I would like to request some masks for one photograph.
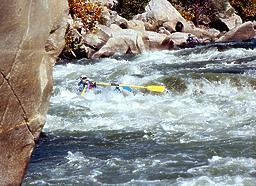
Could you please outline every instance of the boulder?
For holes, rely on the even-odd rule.
[[[104,25],[98,24],[97,26],[96,33],[98,37],[105,41],[107,41],[111,36],[112,38],[112,30],[111,28]]]
[[[112,36],[102,48],[91,57],[93,58],[104,57],[108,57],[113,55],[116,54],[126,54],[128,53],[137,54],[142,52],[145,51],[145,47],[142,38],[142,33],[131,29],[120,29],[119,31],[118,27],[113,25],[112,27],[115,31],[112,32]]]
[[[144,34],[144,35],[143,39],[147,50],[156,50],[171,49],[173,47],[173,43],[168,36],[168,35],[155,32],[147,31]]]
[[[197,37],[200,41],[201,42],[210,42],[215,41],[218,37],[220,33],[221,32],[215,29],[207,29],[197,28],[193,28],[195,29],[191,29],[189,33],[190,33]]]
[[[124,29],[128,28],[127,24],[128,25],[127,21],[128,23],[128,20],[122,17],[115,12],[113,11],[111,11],[112,15],[111,13],[111,19],[108,21],[107,26],[112,25],[110,24],[115,24],[119,26]]]
[[[116,54],[127,54],[129,50],[129,47],[126,42],[125,39],[121,38],[110,38],[106,44],[97,52],[93,55],[92,54],[92,59],[103,57],[108,57],[112,56]]]
[[[222,18],[222,17],[219,18],[220,20],[221,21],[227,26],[229,30],[230,30],[242,24],[243,23],[241,17],[235,14],[231,15],[232,16]]]
[[[65,30],[66,30],[65,20],[68,14],[68,4],[66,0],[52,1],[39,0],[35,1],[19,0],[20,1],[8,0],[2,0],[0,8],[0,48],[1,54],[0,65],[0,95],[1,99],[0,116],[0,175],[1,185],[20,185],[36,141],[45,122],[45,117],[47,112],[50,95],[52,88],[52,68],[57,56],[63,47]]]
[[[161,27],[158,29],[158,33],[163,34],[170,35],[172,33],[170,32],[164,27]]]
[[[163,26],[164,23],[167,22],[164,26],[169,32],[177,31],[176,28],[178,22],[182,24],[184,30],[185,29],[190,28],[190,26],[187,22],[181,15],[172,5],[169,1],[165,0],[151,0],[145,8],[145,12],[141,14],[134,16],[134,18],[132,19],[141,20],[144,22],[150,22],[146,24],[145,23],[146,30],[151,31],[156,31],[159,27]]]
[[[84,41],[83,41],[85,45],[96,50],[100,49],[100,48],[108,41],[104,39],[106,38],[102,38],[98,36],[100,35],[97,35],[97,31],[94,35],[94,33],[86,34],[83,38]]]
[[[106,6],[110,8],[111,8],[117,4],[118,4],[118,0],[91,0],[92,2],[96,2],[102,4],[100,5]]]
[[[111,36],[113,36],[113,34],[117,33],[118,35],[120,31],[121,33],[123,30],[119,25],[115,24],[111,24],[110,26],[111,32],[112,33]]]
[[[105,24],[108,24],[111,20],[111,12],[105,5],[102,9],[101,15],[101,19],[103,20]]]
[[[213,9],[214,9],[218,12],[211,16],[210,18],[212,22],[211,22],[210,26],[217,29],[221,31],[228,31],[235,28],[236,27],[243,23],[243,22],[240,16],[236,14],[235,10],[231,5],[228,0],[218,1],[220,0],[212,0]]]
[[[147,17],[152,17],[156,20],[164,22],[170,21],[175,22],[179,21],[185,23],[186,21],[177,10],[173,7],[169,1],[165,0],[151,0],[145,8],[146,14],[147,12]]]
[[[83,58],[85,57],[89,59],[91,59],[93,55],[96,51],[90,47],[86,46],[83,44],[80,46],[80,55],[84,57]]]
[[[176,31],[175,28],[177,23],[170,21],[166,21],[168,22],[163,23],[163,27],[171,33],[175,32]]]
[[[239,41],[251,39],[255,37],[256,35],[256,30],[255,30],[252,22],[246,22],[241,25],[224,34],[224,35],[217,40],[217,42],[237,41]]]
[[[174,33],[172,33],[169,37],[174,43],[174,45],[180,45],[185,44],[188,36],[188,33],[176,32]]]
[[[256,30],[256,21],[253,21],[252,23],[255,30]]]
[[[155,31],[156,32],[161,25],[162,23],[159,25],[159,22],[158,22],[154,20],[152,20],[144,22],[144,26],[146,31]]]
[[[137,31],[144,32],[145,30],[144,22],[139,20],[131,20],[127,22],[127,27],[128,29],[132,29]]]

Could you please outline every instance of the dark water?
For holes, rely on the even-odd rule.
[[[214,47],[210,48],[192,49],[173,52],[168,51],[148,53],[124,58],[119,57],[94,61],[81,60],[78,64],[59,65],[55,67],[54,76],[55,84],[44,132],[32,156],[23,185],[256,185],[256,93],[255,88],[256,68],[256,57],[255,50],[234,48],[221,51]],[[162,94],[143,94],[138,91],[135,95],[125,96],[113,93],[110,87],[104,88],[103,94],[82,96],[75,94],[77,79],[82,72],[97,81],[109,82],[113,81],[141,85],[153,82],[160,84],[162,80],[173,76],[179,78],[181,83],[185,83],[185,88],[180,92],[177,86]]]

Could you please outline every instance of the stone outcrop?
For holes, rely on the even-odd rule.
[[[218,27],[222,26],[223,31],[224,31],[226,27],[227,31],[231,30],[238,26],[242,24],[243,22],[240,16],[236,14],[236,12],[234,8],[231,5],[228,0],[219,1],[217,0],[212,0],[213,6],[214,4],[214,9],[215,9],[219,12],[216,15],[211,17],[212,21],[214,21],[213,19],[217,20]]]
[[[102,57],[107,57],[111,56],[115,54],[125,54],[130,53],[137,54],[142,52],[145,51],[145,48],[142,37],[143,37],[141,33],[137,31],[130,29],[122,29],[120,28],[116,25],[112,25],[111,29],[116,30],[112,32],[112,36],[102,48],[91,57],[95,58]]]
[[[248,40],[254,38],[256,35],[256,30],[255,30],[252,22],[246,22],[241,25],[235,28],[228,32],[217,40],[219,42],[236,41]]]
[[[17,185],[21,184],[26,168],[37,139],[45,122],[45,118],[48,107],[49,98],[52,87],[52,67],[64,44],[64,36],[66,27],[65,22],[68,12],[68,4],[66,0],[51,1],[39,0],[21,0],[17,1],[11,0],[2,0],[0,8],[0,49],[1,53],[0,64],[0,96],[1,100],[0,113],[0,180],[0,185]]]
[[[134,19],[144,21],[147,26],[150,22],[154,28],[154,30],[158,26],[162,26],[164,22],[168,22],[168,27],[166,24],[166,26],[170,32],[175,31],[176,31],[176,26],[177,22],[179,22],[183,24],[185,30],[190,28],[190,26],[187,22],[181,15],[172,5],[171,3],[166,0],[151,0],[145,8],[145,12],[141,14],[134,16]],[[152,31],[152,28],[147,30]]]
[[[151,0],[147,6],[145,7],[146,15],[149,18],[153,18],[156,20],[163,22],[171,21],[171,22],[175,21],[179,21],[183,23],[187,22],[186,21],[181,15],[168,1],[164,0]]]
[[[222,17],[219,18],[228,28],[230,30],[242,24],[242,21],[241,17],[235,14],[231,15],[232,16],[222,18]]]

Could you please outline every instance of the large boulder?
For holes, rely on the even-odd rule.
[[[65,24],[65,19],[68,13],[68,4],[66,0],[51,1],[39,0],[34,1],[22,0],[2,0],[0,7],[0,49],[1,53],[0,64],[0,95],[1,99],[0,118],[0,185],[20,185],[33,149],[45,122],[45,117],[47,112],[49,99],[52,88],[52,67],[55,61],[56,57],[60,52],[64,44]]]
[[[213,7],[211,7],[217,11],[217,13],[216,13],[210,17],[211,21],[212,21],[211,26],[221,31],[228,31],[233,29],[243,23],[243,22],[240,16],[236,14],[236,12],[234,8],[231,5],[228,0],[218,1],[220,0],[211,0],[212,2]]]
[[[197,37],[200,41],[201,42],[210,42],[214,41],[219,37],[220,33],[221,32],[215,29],[207,29],[197,28],[193,28],[195,29],[191,29],[189,33],[190,33]]]
[[[131,29],[122,29],[116,25],[112,24],[111,27],[113,31],[112,32],[112,36],[102,48],[91,57],[93,58],[104,57],[108,57],[113,55],[116,54],[129,54],[127,53],[137,54],[142,52],[145,51],[145,48],[142,36],[143,37],[142,33]]]
[[[146,31],[144,34],[143,41],[144,39],[145,46],[147,50],[167,50],[173,48],[173,42],[168,35],[160,33],[150,31]]]
[[[148,17],[152,17],[159,21],[165,22],[170,21],[177,21],[186,22],[186,21],[181,15],[171,4],[171,3],[166,0],[151,0],[147,6],[146,5],[145,10],[146,12]]]
[[[228,28],[230,30],[242,24],[243,23],[242,20],[240,16],[236,14],[232,14],[231,16],[226,17],[224,16],[219,18],[221,22],[223,22]]]
[[[174,33],[172,33],[169,37],[174,43],[175,45],[179,45],[186,44],[187,36],[188,38],[188,33],[176,32]]]
[[[141,14],[134,16],[134,19],[145,21],[143,22],[148,22],[153,26],[148,26],[148,23],[144,26],[147,28],[145,29],[151,31],[155,31],[152,29],[157,29],[157,27],[159,27],[163,25],[163,23],[168,22],[168,25],[165,25],[170,32],[177,31],[176,29],[177,23],[181,23],[184,30],[188,29],[191,27],[188,23],[181,15],[172,5],[169,1],[165,0],[151,0],[145,8],[145,12]]]
[[[255,37],[256,35],[256,31],[252,22],[246,22],[241,25],[224,34],[224,35],[217,40],[219,42],[235,41],[239,41],[251,39]]]

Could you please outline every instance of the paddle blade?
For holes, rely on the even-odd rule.
[[[97,82],[96,85],[107,86],[112,86],[112,84],[108,83],[101,82]]]
[[[165,88],[166,87],[162,86],[152,85],[153,86],[149,86],[145,87],[147,90],[157,92],[164,92]]]

